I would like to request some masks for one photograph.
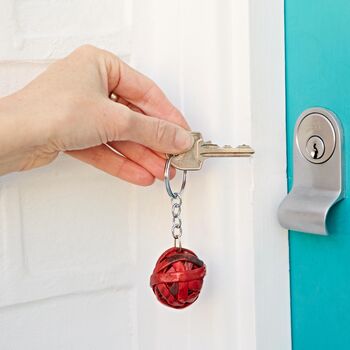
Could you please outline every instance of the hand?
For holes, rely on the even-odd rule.
[[[144,185],[152,184],[155,178],[163,179],[164,153],[180,153],[190,148],[193,142],[188,125],[182,115],[169,101],[161,90],[148,78],[134,70],[111,53],[91,46],[82,46],[65,58],[57,61],[44,72],[21,90],[0,100],[0,174],[30,169],[47,164],[54,160],[61,151],[92,165],[108,173],[135,184]],[[111,93],[115,100],[110,99]]]

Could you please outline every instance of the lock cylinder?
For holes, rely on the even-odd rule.
[[[329,160],[334,151],[336,143],[336,136],[334,128],[329,119],[323,114],[315,112],[317,113],[310,113],[303,118],[298,126],[296,136],[296,144],[301,154],[309,161],[316,164],[320,164]]]

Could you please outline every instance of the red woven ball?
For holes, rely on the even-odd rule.
[[[187,249],[174,247],[165,251],[158,260],[150,279],[150,284],[158,300],[165,305],[173,308],[180,309],[184,308],[192,304],[198,297],[202,287],[204,277],[206,273],[206,266],[193,252]]]

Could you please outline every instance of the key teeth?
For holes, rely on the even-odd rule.
[[[215,144],[211,142],[210,143],[206,142],[207,143],[202,144],[202,146],[206,146],[220,148],[228,149],[233,148],[232,145],[225,145],[221,147],[217,144]]]

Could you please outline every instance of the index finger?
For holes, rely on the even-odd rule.
[[[142,110],[145,114],[164,119],[177,124],[187,129],[190,129],[188,124],[182,114],[177,109],[168,99],[163,92],[152,80],[141,73],[135,70],[113,54],[107,65],[108,69],[108,85],[109,93],[113,92],[118,96],[122,97],[126,100]]]

